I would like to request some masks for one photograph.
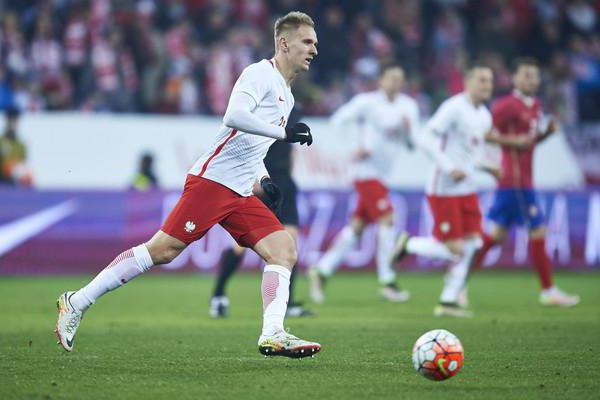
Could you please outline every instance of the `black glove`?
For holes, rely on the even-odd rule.
[[[312,144],[313,140],[310,129],[305,123],[299,122],[290,127],[285,127],[286,136],[285,141],[289,143],[294,143],[307,144],[308,147]]]
[[[283,199],[283,195],[279,187],[268,177],[264,177],[260,182],[261,187],[265,195],[266,199],[261,199],[270,210],[277,216],[278,216],[281,210]]]

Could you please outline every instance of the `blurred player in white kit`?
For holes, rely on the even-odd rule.
[[[201,156],[189,171],[181,198],[160,229],[150,240],[121,253],[87,285],[76,291],[65,292],[58,298],[58,316],[56,331],[60,343],[65,350],[72,351],[75,334],[84,312],[102,295],[121,286],[156,265],[169,263],[191,243],[202,238],[213,225],[221,224],[240,245],[251,248],[266,261],[262,280],[263,326],[258,343],[259,352],[266,355],[280,355],[297,358],[313,355],[321,349],[320,344],[303,340],[285,331],[283,324],[288,300],[290,275],[297,258],[295,241],[269,209],[252,192],[255,183],[259,183],[267,196],[276,197],[281,193],[268,176],[263,160],[271,144],[276,140],[310,145],[313,141],[310,129],[306,124],[298,123],[286,128],[286,124],[294,104],[290,85],[299,72],[307,72],[313,59],[317,54],[317,38],[312,19],[302,12],[292,12],[276,21],[274,29],[275,55],[247,67],[239,77],[232,91],[222,125],[210,150]],[[276,204],[280,199],[272,198]]]
[[[491,114],[485,104],[491,97],[493,89],[493,73],[490,68],[480,65],[475,65],[467,71],[465,78],[465,91],[445,100],[427,123],[418,140],[419,145],[433,161],[435,165],[426,187],[426,195],[434,220],[433,237],[411,237],[404,232],[398,239],[392,257],[398,261],[408,253],[438,259],[446,260],[451,263],[445,278],[444,287],[434,313],[440,315],[467,317],[473,314],[467,309],[465,289],[469,270],[475,254],[482,245],[481,230],[482,218],[474,175],[480,171],[485,171],[497,177],[499,171],[486,157],[485,136],[492,128],[492,119]]]
[[[333,245],[309,271],[310,287],[310,295],[313,302],[321,303],[325,300],[324,287],[326,280],[332,276],[346,255],[357,243],[366,226],[374,223],[378,225],[376,262],[378,279],[381,285],[380,293],[387,300],[397,302],[407,301],[410,296],[408,292],[399,288],[396,282],[396,275],[391,262],[391,255],[396,235],[394,228],[394,214],[387,187],[382,180],[389,172],[395,156],[393,142],[403,144],[412,150],[412,138],[418,127],[419,113],[417,102],[401,92],[404,85],[405,78],[403,69],[397,66],[390,66],[382,70],[379,82],[379,90],[357,95],[333,114],[330,120],[340,134],[352,123],[359,129],[359,147],[354,157],[354,184],[358,199],[356,208],[349,224],[344,227],[334,240]]]

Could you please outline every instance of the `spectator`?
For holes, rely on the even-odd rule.
[[[140,159],[139,167],[133,179],[131,184],[131,188],[138,191],[146,191],[158,188],[158,181],[154,172],[154,156],[150,153],[144,153]]]
[[[20,112],[15,108],[8,108],[5,113],[5,127],[3,135],[0,139],[0,158],[1,162],[0,167],[0,181],[9,182],[16,185],[31,186],[32,182],[32,176],[26,164],[26,149],[25,144],[18,139],[17,134],[17,128]]]

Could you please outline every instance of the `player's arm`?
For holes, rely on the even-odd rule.
[[[494,128],[485,135],[486,141],[490,143],[500,145],[517,149],[525,149],[529,148],[533,145],[536,139],[533,135],[527,135],[502,134],[498,129]]]
[[[453,123],[453,119],[455,114],[450,104],[444,103],[431,118],[423,130],[418,138],[417,143],[421,148],[434,162],[442,171],[451,175],[455,181],[459,181],[465,178],[466,174],[442,151],[442,134],[450,129]]]
[[[359,123],[365,116],[367,104],[367,96],[359,94],[353,97],[350,101],[343,105],[334,112],[330,118],[331,124],[338,129],[342,128],[346,125],[353,123]]]
[[[280,126],[274,125],[264,121],[255,115],[253,112],[257,105],[256,99],[247,92],[239,91],[234,91],[231,95],[227,109],[223,118],[223,123],[228,127],[252,134],[268,137],[279,140],[285,140],[286,137],[285,128]]]
[[[532,147],[535,141],[534,135],[526,134],[509,134],[511,124],[515,117],[515,109],[509,101],[498,100],[492,107],[492,112],[493,128],[486,134],[485,138],[487,142],[515,149],[526,149]]]
[[[536,142],[539,143],[544,141],[545,140],[558,130],[558,123],[555,118],[551,117],[547,125],[546,129],[536,136]]]

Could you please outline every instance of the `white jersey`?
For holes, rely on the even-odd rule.
[[[492,127],[492,119],[491,114],[485,105],[474,106],[467,94],[463,92],[445,100],[428,122],[425,129],[423,140],[436,142],[424,144],[430,146],[436,146],[434,157],[436,165],[430,176],[425,192],[430,195],[447,196],[454,196],[475,193],[478,189],[473,176],[479,167],[483,165],[483,158],[485,154],[485,135]],[[455,182],[449,173],[455,169],[459,169],[467,175],[465,179]]]
[[[244,196],[251,196],[253,185],[258,176],[264,169],[263,160],[269,148],[275,139],[239,131],[222,124],[218,132],[214,143],[209,150],[196,161],[189,173],[217,182]],[[262,60],[245,68],[236,82],[232,92],[242,92],[251,96],[257,104],[252,113],[264,121],[270,124],[284,127],[294,104],[294,98],[290,88],[281,74],[276,68],[273,60]]]
[[[399,143],[403,140],[409,140],[415,135],[419,121],[419,112],[417,102],[405,94],[398,94],[394,100],[390,101],[385,93],[381,90],[356,95],[347,103],[338,109],[331,117],[332,123],[338,127],[352,122],[358,124],[360,130],[359,135],[359,147],[371,154],[368,158],[357,161],[354,166],[354,176],[355,180],[380,179],[390,170],[396,148],[388,144],[395,142]]]

